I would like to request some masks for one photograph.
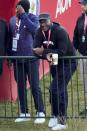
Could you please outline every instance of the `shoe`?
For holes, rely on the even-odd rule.
[[[66,117],[64,116],[58,116],[58,123],[62,125],[66,125]]]
[[[55,126],[50,129],[55,131],[56,130],[58,130],[67,129],[68,127],[68,125],[56,124]]]
[[[18,118],[14,121],[17,122],[29,121],[30,120],[29,116],[30,118],[30,114],[28,113],[24,114],[26,113],[21,113],[19,118]]]
[[[49,128],[52,128],[54,126],[58,123],[57,117],[54,116],[53,118],[50,118],[48,125]]]
[[[45,114],[42,112],[37,112],[36,118],[37,117],[34,122],[36,124],[43,124],[45,121]]]

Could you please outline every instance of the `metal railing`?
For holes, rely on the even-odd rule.
[[[70,118],[78,118],[82,117],[82,118],[87,116],[86,107],[87,100],[86,83],[86,75],[87,75],[84,68],[85,68],[85,61],[87,58],[86,56],[74,56],[76,57],[70,56],[72,57],[62,57],[60,58],[63,64],[62,68],[63,72],[64,70],[65,59],[68,59],[71,67],[71,60],[75,58],[78,64],[75,72],[71,78],[68,85],[67,90],[68,88],[68,100],[67,117]],[[24,68],[24,62],[28,59],[29,64],[32,59],[36,60],[35,59],[37,58],[30,56],[32,57],[26,56],[27,57],[21,56],[16,57],[10,56],[2,56],[0,59],[3,59],[3,62],[6,61],[4,66],[3,64],[3,72],[0,77],[1,77],[0,90],[2,90],[2,82],[4,86],[3,85],[4,90],[3,97],[5,99],[1,100],[0,101],[0,118],[16,118],[19,116],[20,112],[19,96],[16,100],[17,101],[13,100],[13,96],[15,93],[14,91],[13,93],[13,88],[17,88],[18,91],[18,87],[16,84],[14,87],[14,83],[15,79],[11,77],[14,77],[13,66],[11,62],[15,60],[16,69],[18,68],[17,65],[20,60],[22,61],[23,65],[23,70]],[[41,60],[40,67],[42,70],[42,77],[39,82],[42,93],[43,100],[46,116],[46,118],[48,118],[52,116],[52,106],[51,106],[49,101],[50,97],[49,92],[49,88],[51,85],[53,79],[51,75],[50,68],[50,66],[48,66],[49,68],[45,75],[45,68],[46,68],[44,60]],[[28,108],[32,118],[36,117],[36,113],[34,101],[32,95],[32,89],[31,87],[29,88],[27,90]],[[6,100],[7,88],[8,87],[10,91],[10,100]],[[8,85],[5,83],[7,82],[6,79],[8,76],[9,74],[9,80]],[[8,64],[7,71],[8,72],[5,72],[7,64]],[[63,76],[64,80],[66,79],[65,76]],[[18,71],[16,70],[17,75],[18,75]],[[84,111],[84,112],[81,111],[85,110]],[[18,82],[18,77],[17,80]],[[9,73],[8,71],[9,69]],[[29,87],[29,85],[27,86]],[[31,84],[31,81],[30,82]]]

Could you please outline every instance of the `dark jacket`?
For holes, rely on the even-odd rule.
[[[51,31],[50,42],[51,40],[54,44],[55,45],[50,45],[48,49],[46,48],[44,48],[43,56],[46,55],[46,54],[51,52],[52,53],[58,53],[59,58],[61,56],[75,56],[75,49],[71,43],[70,38],[69,40],[69,36],[63,27],[56,23],[52,23],[54,24],[51,26]],[[41,47],[41,46],[45,40],[44,36],[40,28],[39,28],[36,33],[35,37],[35,41],[34,44],[35,42],[34,46],[37,47]],[[46,36],[49,37],[47,36],[48,32],[46,32]],[[65,60],[66,62],[68,61],[66,60]]]
[[[23,13],[20,17],[21,23],[19,28],[19,32],[20,36],[18,41],[17,44],[17,51],[12,51],[12,40],[15,35],[16,23],[16,18],[15,16],[11,18],[10,22],[9,31],[9,43],[8,50],[8,54],[14,56],[29,56],[33,55],[33,50],[32,52],[33,44],[34,34],[36,30],[38,27],[38,18],[34,15],[30,13],[29,14],[25,13]]]
[[[7,49],[7,43],[8,33],[8,29],[6,21],[2,19],[0,19],[0,56],[2,56],[6,55],[6,49],[7,51],[6,47]]]
[[[73,43],[76,49],[83,55],[87,55],[87,27],[86,30],[85,37],[85,41],[83,44],[82,40],[82,37],[84,33],[84,23],[85,17],[83,13],[77,20],[76,25],[74,30]]]
[[[5,56],[7,52],[7,43],[8,33],[8,29],[6,21],[2,19],[0,19],[0,56]],[[3,59],[0,59],[0,76],[2,74],[3,68]]]

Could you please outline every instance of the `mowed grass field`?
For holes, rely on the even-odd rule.
[[[14,120],[0,120],[0,131],[52,131],[48,128],[47,124],[48,122],[48,118],[45,123],[42,125],[35,125],[33,122],[33,120],[31,121],[19,123],[14,123]],[[85,118],[84,120],[78,119],[79,120],[73,119],[72,120],[70,119],[67,121],[68,125],[68,129],[67,127],[66,131],[87,131],[87,121]]]
[[[34,124],[34,119],[36,118],[31,118],[31,121],[26,122],[16,123],[14,121],[16,116],[17,118],[19,111],[19,105],[18,100],[15,102],[8,102],[0,103],[0,131],[50,131],[50,130],[47,125],[48,125],[49,116],[50,118],[51,116],[51,107],[49,103],[49,90],[50,82],[51,78],[49,76],[49,72],[40,82],[41,88],[43,93],[43,97],[46,113],[46,122],[44,124],[40,125],[38,125]],[[84,109],[86,101],[86,99],[84,95],[83,80],[81,78],[81,74],[79,73],[79,69],[77,69],[77,70],[73,76],[70,82],[69,81],[68,90],[68,95],[69,101],[67,114],[68,118],[67,120],[68,128],[67,127],[66,131],[87,131],[87,117],[84,118],[84,119],[80,117],[84,117],[86,114],[84,116],[80,116],[79,113]],[[29,113],[30,112],[32,117],[35,117],[36,111],[35,111],[33,99],[31,94],[31,90],[29,88],[27,96],[28,98]],[[11,117],[13,118],[8,118]],[[3,118],[4,117],[6,118]]]

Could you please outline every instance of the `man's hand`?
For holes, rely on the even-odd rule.
[[[17,5],[16,10],[16,15],[18,16],[25,12],[24,8],[20,5]]]
[[[43,46],[40,48],[33,48],[33,52],[38,55],[42,55],[42,54],[44,50]]]
[[[52,53],[48,53],[46,57],[49,63],[50,62],[51,64],[52,60]]]
[[[58,54],[54,53],[56,54],[52,53],[48,53],[46,56],[47,59],[51,66],[52,65],[58,65]]]
[[[48,53],[46,57],[48,61],[50,64],[51,65],[53,65],[53,60],[52,53]]]

